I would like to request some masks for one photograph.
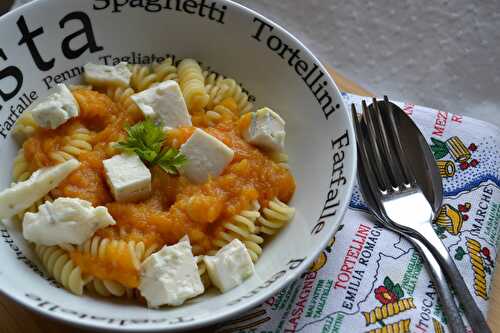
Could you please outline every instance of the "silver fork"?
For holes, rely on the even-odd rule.
[[[367,162],[365,147],[362,137],[361,127],[357,118],[355,107],[352,105],[352,116],[354,120],[354,126],[356,134],[356,139],[358,147],[358,183],[364,199],[370,210],[374,216],[381,224],[406,238],[422,256],[424,263],[430,274],[438,294],[439,300],[442,306],[444,314],[447,320],[447,324],[452,333],[466,333],[465,325],[460,314],[453,295],[442,270],[438,263],[432,254],[420,240],[408,234],[403,230],[394,225],[389,219],[384,216],[371,189],[368,185],[368,178],[365,171],[365,166]],[[435,212],[441,201],[433,207]],[[434,200],[438,200],[433,192]]]
[[[432,224],[434,217],[434,211],[417,183],[411,166],[400,140],[393,113],[388,110],[382,113],[378,108],[378,104],[375,99],[371,111],[363,100],[363,119],[360,130],[362,137],[358,139],[363,143],[363,154],[360,155],[366,176],[367,184],[383,216],[395,228],[422,241],[436,258],[444,271],[449,281],[453,285],[457,298],[461,303],[466,316],[475,332],[491,332],[480,310],[477,306],[450,254],[433,229]],[[386,105],[390,107],[387,97],[385,97]]]

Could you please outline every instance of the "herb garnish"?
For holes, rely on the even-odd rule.
[[[118,143],[118,147],[126,151],[136,153],[144,162],[150,166],[158,164],[165,172],[176,175],[179,169],[187,160],[186,156],[174,148],[164,147],[164,143],[166,135],[161,127],[157,126],[150,118],[145,120],[125,129],[128,135],[126,140]]]

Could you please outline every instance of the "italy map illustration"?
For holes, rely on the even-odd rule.
[[[351,199],[350,206],[338,231],[307,272],[260,306],[236,319],[221,325],[216,332],[252,332],[259,333],[292,332],[367,332],[371,333],[402,332],[449,332],[431,279],[418,252],[405,239],[377,224],[368,212],[357,185]],[[500,141],[498,137],[499,129],[483,122],[453,114],[408,104],[399,104],[411,116],[426,138],[432,150],[442,178],[445,198],[435,220],[434,228],[454,259],[472,293],[483,312],[487,311],[492,279],[496,266],[498,227],[500,220]],[[343,94],[347,104],[354,103],[360,104],[361,98],[353,95]]]

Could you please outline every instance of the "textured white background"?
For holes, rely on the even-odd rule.
[[[457,113],[464,114],[500,125],[500,0],[380,0],[376,1],[366,0],[236,0],[276,21],[299,38],[321,59],[352,79],[379,95],[387,94],[393,99],[402,100]],[[18,5],[29,0],[17,0]]]
[[[352,79],[379,95],[387,94],[394,99],[412,102],[449,111],[468,115],[500,125],[500,0],[381,0],[377,1],[361,0],[342,1],[338,0],[237,0],[241,3],[276,21],[299,38],[321,59]]]

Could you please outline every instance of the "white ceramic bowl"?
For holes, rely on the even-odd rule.
[[[195,299],[181,307],[152,310],[141,305],[114,300],[75,296],[60,287],[44,275],[32,250],[14,226],[1,227],[0,258],[0,289],[2,293],[33,310],[53,318],[96,329],[108,329],[160,331],[193,328],[220,322],[264,301],[307,269],[335,231],[343,215],[350,197],[355,175],[356,149],[350,118],[337,88],[321,64],[304,45],[281,27],[259,14],[233,2],[222,0],[141,1],[148,7],[117,6],[128,1],[105,0],[83,1],[40,0],[7,14],[0,19],[0,188],[9,187],[11,177],[11,164],[18,147],[8,132],[21,110],[32,96],[46,96],[48,88],[59,82],[79,83],[78,70],[84,63],[111,61],[119,57],[126,61],[146,61],[145,56],[163,57],[167,54],[178,58],[193,57],[222,74],[236,78],[256,99],[255,106],[268,106],[278,111],[287,121],[287,150],[290,156],[290,165],[297,182],[297,191],[291,203],[298,209],[294,221],[265,246],[263,254],[256,266],[256,274],[242,285],[222,295],[214,293]]]

